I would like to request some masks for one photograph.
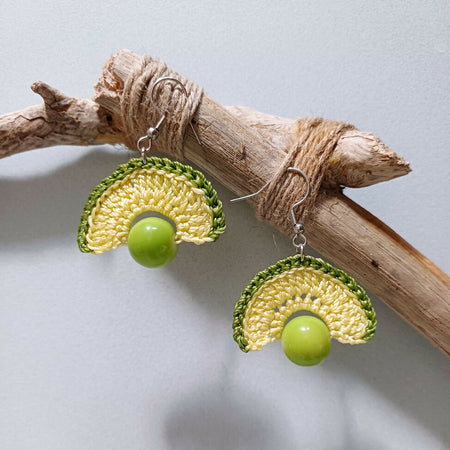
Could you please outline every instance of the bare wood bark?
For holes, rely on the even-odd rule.
[[[32,106],[24,110],[0,116],[0,158],[31,149],[42,148],[57,145],[88,145],[120,142],[115,140],[107,119],[109,115],[99,109],[99,105],[88,99],[69,97],[44,83],[36,82],[30,88],[44,99],[44,104]]]
[[[340,193],[335,187],[343,185],[359,187],[394,178],[409,173],[409,165],[389,149],[375,135],[357,131],[349,132],[341,138],[333,155],[323,194],[319,197],[314,215],[305,224],[314,234],[309,233],[309,239],[313,247],[339,267],[355,276],[361,283],[377,295],[446,354],[450,356],[450,326],[447,322],[450,316],[449,279],[446,275],[381,222]],[[267,115],[245,108],[230,107],[226,109],[205,95],[193,119],[194,126],[200,139],[200,146],[189,127],[185,139],[185,157],[210,173],[236,194],[243,195],[255,191],[268,181],[285,156],[290,145],[296,137],[294,131],[295,121]],[[43,96],[45,104],[0,117],[0,157],[36,148],[64,144],[83,145],[125,142],[121,122],[119,103],[123,83],[140,57],[128,51],[122,51],[109,60],[99,81],[94,101],[67,97],[42,83],[35,84],[35,90]],[[281,231],[290,233],[290,225]]]
[[[350,187],[364,187],[405,175],[410,172],[409,164],[390,149],[373,133],[356,130],[350,130],[345,133],[338,142],[328,168],[328,172],[324,181],[327,186],[340,185]],[[239,106],[231,106],[225,108],[241,120],[258,131],[278,149],[289,149],[296,134],[297,121],[262,113],[251,108]]]

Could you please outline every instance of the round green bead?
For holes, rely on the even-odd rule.
[[[175,230],[169,222],[157,217],[151,217],[140,220],[131,229],[128,238],[128,245],[129,251],[134,260],[145,267],[154,268],[167,264],[174,258],[179,247],[175,241]]]
[[[331,346],[329,329],[322,320],[312,316],[298,316],[287,323],[284,328],[282,334],[282,344],[284,352],[289,359],[297,365],[306,366],[311,366],[316,365],[323,361],[329,354]]]

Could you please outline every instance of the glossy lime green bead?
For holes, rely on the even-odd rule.
[[[152,217],[139,220],[131,229],[128,238],[128,245],[129,251],[134,260],[145,267],[154,268],[167,264],[174,258],[177,252],[178,246],[175,240],[175,231],[171,224],[165,220],[158,217]]]
[[[282,344],[284,352],[289,359],[297,365],[306,366],[311,366],[316,365],[323,361],[329,354],[331,346],[329,330],[325,323],[317,317],[309,316],[298,316],[287,323],[284,328],[282,334]]]

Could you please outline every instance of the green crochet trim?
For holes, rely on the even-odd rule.
[[[302,262],[300,255],[295,255],[279,261],[256,275],[244,290],[239,300],[236,304],[233,317],[233,337],[242,351],[248,352],[248,342],[245,337],[243,330],[243,322],[248,304],[258,289],[267,281],[279,274],[294,268],[304,266],[319,270],[327,274],[340,281],[349,288],[350,291],[356,295],[365,313],[368,320],[368,324],[365,335],[362,339],[366,341],[370,340],[374,335],[377,323],[375,311],[372,306],[369,298],[363,288],[357,284],[355,280],[343,271],[327,263],[320,259],[309,256],[305,256]]]
[[[127,163],[119,166],[112,174],[101,181],[93,190],[90,194],[84,207],[78,231],[77,241],[81,252],[88,253],[92,252],[87,245],[86,237],[89,226],[88,219],[99,198],[109,188],[115,183],[123,179],[137,169],[153,168],[162,170],[186,177],[195,188],[199,188],[204,191],[206,197],[206,201],[212,213],[212,226],[208,235],[215,241],[225,230],[225,220],[221,202],[218,198],[216,192],[209,181],[205,177],[202,173],[189,166],[180,163],[166,158],[154,157],[149,157],[145,164],[140,158],[132,159]]]

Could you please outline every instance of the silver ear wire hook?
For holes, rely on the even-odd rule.
[[[294,226],[298,224],[296,219],[294,210],[299,206],[306,200],[309,195],[310,191],[310,182],[308,177],[301,169],[290,167],[285,171],[290,172],[295,172],[301,174],[307,184],[307,190],[304,196],[299,201],[292,205],[290,212],[292,220]],[[270,182],[268,182],[257,191],[257,192],[240,197],[231,199],[230,202],[237,202],[252,198],[258,195],[263,191],[269,186]]]
[[[147,135],[151,140],[155,140],[158,136],[161,129],[166,119],[166,113],[163,112],[156,103],[154,98],[154,94],[156,86],[162,82],[171,81],[179,85],[186,97],[188,97],[187,91],[185,87],[178,79],[171,77],[162,77],[157,79],[151,88],[150,95],[150,99],[153,106],[162,116],[161,118],[155,126],[156,127],[150,127],[147,131]]]
[[[156,103],[154,97],[155,89],[158,84],[162,82],[169,81],[173,82],[179,85],[186,97],[189,95],[183,83],[179,80],[173,77],[159,77],[153,84],[150,91],[150,99],[153,107],[161,114],[161,118],[154,127],[150,127],[146,132],[146,135],[140,138],[137,143],[137,147],[141,154],[143,162],[146,163],[146,154],[151,150],[152,141],[156,140],[163,126],[166,119],[166,113],[164,113]],[[190,124],[191,128],[199,144],[201,145],[200,141],[191,121]],[[146,147],[144,145],[145,141],[148,143]]]
[[[301,175],[304,179],[307,185],[307,189],[305,195],[300,200],[293,204],[290,210],[290,214],[294,229],[295,235],[292,241],[297,253],[301,254],[301,260],[304,261],[304,248],[307,242],[306,236],[304,234],[304,226],[297,221],[295,214],[295,209],[304,203],[308,197],[310,193],[310,182],[308,176],[300,169],[294,167],[290,167],[285,170],[288,172],[295,172]],[[267,188],[270,182],[268,182],[256,192],[248,195],[236,198],[230,200],[230,202],[236,202],[252,198],[258,195]]]
[[[307,185],[307,190],[302,199],[301,199],[297,202],[293,204],[290,211],[292,220],[294,227],[299,224],[298,223],[295,216],[295,209],[304,203],[308,197],[310,193],[310,182],[308,176],[300,169],[292,167],[291,167],[286,170],[289,171],[299,173],[304,179]]]

